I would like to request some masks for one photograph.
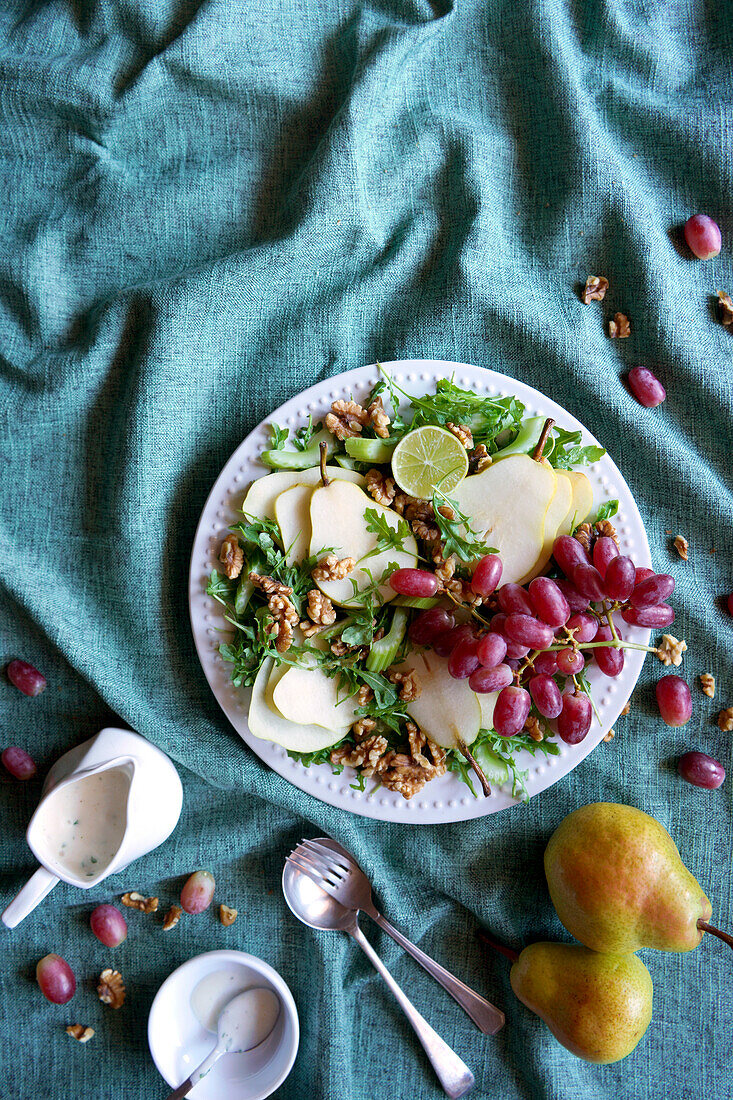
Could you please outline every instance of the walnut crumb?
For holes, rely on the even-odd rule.
[[[81,1043],[86,1043],[94,1036],[95,1032],[93,1028],[79,1024],[66,1026],[66,1033],[76,1040]]]
[[[673,665],[676,667],[682,664],[682,654],[688,649],[685,640],[679,640],[669,634],[664,634],[660,643],[655,652],[659,660],[666,666]]]
[[[376,502],[386,507],[390,506],[395,499],[396,491],[395,483],[392,477],[386,476],[376,469],[370,469],[365,476],[366,486],[367,490]]]
[[[286,585],[272,577],[259,574],[253,571],[249,573],[249,579],[254,587],[262,591],[265,595],[269,597],[273,595],[288,597],[292,594],[292,588]]]
[[[120,1008],[124,1002],[126,993],[124,982],[119,971],[107,967],[100,975],[97,990],[100,1001],[115,1009]]]
[[[359,687],[356,698],[358,706],[363,707],[372,701],[374,697],[374,693],[371,687],[367,684],[363,684]]]
[[[588,276],[582,296],[583,303],[587,305],[593,300],[602,301],[609,287],[609,282],[604,276]]]
[[[721,324],[727,327],[733,325],[733,301],[729,295],[722,291],[718,291],[719,315]]]
[[[469,469],[471,473],[481,473],[492,464],[492,459],[484,443],[480,444],[469,453]]]
[[[219,917],[221,924],[227,927],[231,926],[237,918],[238,910],[221,903],[219,909]]]
[[[121,901],[124,906],[138,910],[147,914],[157,912],[159,901],[158,897],[144,897],[139,893],[134,891],[122,894]]]
[[[356,564],[356,560],[352,557],[347,557],[340,560],[335,554],[329,554],[316,565],[311,574],[313,580],[317,582],[323,582],[342,579],[352,572]]]
[[[631,710],[630,699],[625,704],[620,713],[621,716],[625,716],[629,714]]]
[[[368,421],[374,429],[376,435],[383,439],[388,438],[390,433],[390,419],[383,407],[382,398],[378,396],[368,406],[367,411]]]
[[[593,530],[590,524],[586,523],[581,523],[574,532],[574,536],[587,552],[589,552],[591,547],[593,536]]]
[[[241,574],[244,561],[244,556],[243,551],[239,544],[237,536],[233,534],[229,534],[223,541],[220,549],[219,560],[223,566],[226,577],[231,580],[236,579]]]
[[[354,437],[361,434],[364,427],[370,422],[369,413],[361,405],[354,401],[336,400],[331,407],[331,411],[325,416],[325,428],[340,440]]]
[[[177,925],[181,918],[183,912],[182,907],[176,905],[172,905],[165,914],[162,929],[166,931],[170,930]]]
[[[733,731],[733,707],[729,707],[720,711],[718,715],[717,723],[722,732],[727,732]]]
[[[716,684],[714,676],[710,673],[702,673],[699,678],[702,692],[708,697],[713,698],[715,694],[715,688]]]
[[[296,608],[287,596],[273,595],[268,598],[268,610],[273,619],[267,628],[267,633],[275,638],[275,647],[278,653],[287,652],[293,642],[294,628],[299,622],[299,618]]]
[[[467,425],[459,424],[452,422],[447,422],[445,426],[464,446],[468,450],[472,450],[474,445],[472,431]]]
[[[602,740],[606,743],[612,741],[615,737],[615,732],[613,728],[610,728],[604,736]]]
[[[688,559],[689,543],[683,535],[677,535],[674,540],[674,546],[679,556],[682,560],[687,561]]]
[[[386,672],[387,677],[395,686],[399,688],[399,698],[405,702],[410,702],[416,700],[421,694],[421,687],[417,672],[413,669],[406,672],[391,669]]]
[[[617,311],[613,320],[609,322],[608,331],[609,339],[617,338],[621,339],[630,337],[631,329],[629,318],[624,314]]]
[[[529,735],[532,740],[536,742],[541,742],[544,738],[544,733],[541,725],[537,717],[529,714],[524,724],[524,729]]]

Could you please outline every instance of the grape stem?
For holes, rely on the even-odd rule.
[[[641,644],[624,641],[618,638],[614,640],[584,643],[578,643],[577,648],[582,651],[586,649],[601,648],[613,648],[642,650],[648,652],[656,652],[656,647],[647,646]],[[569,647],[565,644],[551,646],[537,652],[549,652],[558,651]]]
[[[478,931],[478,937],[494,950],[508,958],[513,962],[517,961],[519,957],[519,953],[513,949],[497,942],[492,939],[480,928]]]
[[[327,449],[327,445],[325,442],[321,442],[319,446],[321,479],[324,487],[329,487],[331,480],[326,471],[327,458],[328,456]]]
[[[456,742],[459,749],[469,762],[478,779],[486,797],[491,796],[491,788],[487,778],[481,767],[464,741],[460,738],[456,738]]]
[[[543,453],[550,434],[555,424],[554,418],[547,418],[544,425],[538,442],[532,454],[532,459],[538,462],[542,460]]]
[[[697,928],[715,936],[733,948],[733,936],[711,925],[707,922],[701,919],[697,921]]]

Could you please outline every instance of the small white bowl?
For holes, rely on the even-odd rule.
[[[281,1003],[280,1015],[271,1035],[257,1048],[247,1053],[223,1055],[211,1070],[190,1092],[194,1100],[265,1100],[284,1082],[294,1064],[299,1044],[299,1024],[297,1010],[290,990],[280,975],[264,961],[246,953],[232,950],[218,950],[195,956],[171,973],[157,992],[150,1010],[148,1025],[148,1043],[157,1069],[172,1088],[177,1087],[201,1064],[213,1047],[217,1035],[200,1024],[191,1004],[191,995],[201,980],[217,972],[231,974],[231,996],[251,987],[268,987],[275,992]]]

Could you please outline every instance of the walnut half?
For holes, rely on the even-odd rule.
[[[66,1033],[76,1040],[81,1043],[86,1043],[94,1036],[95,1032],[93,1028],[79,1024],[66,1026]]]
[[[172,905],[168,910],[165,915],[162,927],[163,931],[167,931],[170,930],[177,925],[180,920],[183,911],[181,906],[176,905]]]
[[[220,904],[219,909],[219,917],[221,924],[227,927],[231,926],[237,918],[238,912],[237,908],[232,908],[224,904]]]
[[[617,312],[613,320],[609,322],[608,329],[609,338],[628,338],[631,333],[631,327],[629,319],[624,313]]]
[[[100,1001],[115,1009],[119,1008],[124,1004],[126,992],[124,982],[119,971],[107,967],[100,975],[97,990]]]
[[[121,898],[122,904],[127,907],[135,909],[148,914],[156,912],[159,904],[159,898],[154,896],[146,898],[136,891],[124,893]]]

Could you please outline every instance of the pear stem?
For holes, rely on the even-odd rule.
[[[328,459],[327,449],[327,445],[325,442],[321,442],[319,446],[321,479],[324,487],[330,486],[331,480],[326,471],[327,457]]]
[[[547,418],[543,427],[539,440],[532,455],[532,459],[538,462],[542,461],[542,456],[549,436],[555,424],[554,418]]]
[[[513,963],[519,959],[519,953],[513,949],[499,943],[493,940],[480,928],[477,936],[494,950],[510,959]]]
[[[457,744],[459,749],[469,762],[478,779],[486,797],[491,796],[491,788],[487,778],[481,767],[471,752],[469,748],[461,738],[456,738]]]
[[[697,928],[715,936],[733,948],[733,936],[711,925],[707,922],[701,919],[697,921]]]

